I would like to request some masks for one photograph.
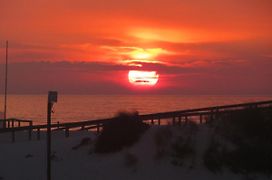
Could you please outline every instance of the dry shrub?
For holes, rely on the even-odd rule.
[[[251,173],[262,173],[268,175],[272,175],[272,135],[271,131],[272,127],[272,109],[263,109],[249,108],[246,109],[222,115],[220,118],[213,123],[213,126],[216,130],[217,135],[223,136],[225,141],[230,142],[235,145],[236,149],[225,151],[218,151],[218,147],[222,146],[222,142],[216,142],[211,144],[207,152],[204,157],[204,161],[207,167],[214,172],[218,171],[222,168],[217,168],[225,166],[236,173],[248,174]]]
[[[138,162],[138,159],[136,155],[128,152],[128,153],[125,154],[124,159],[124,165],[127,167],[131,167],[135,166]]]
[[[155,146],[156,146],[155,159],[160,159],[164,157],[168,152],[169,145],[173,136],[173,134],[170,127],[166,126],[168,127],[160,127],[156,132],[154,136]]]
[[[80,148],[81,147],[88,145],[92,143],[92,139],[88,137],[84,137],[86,138],[83,138],[79,144],[72,147],[73,150],[76,150]]]
[[[109,123],[105,124],[103,129],[100,135],[99,135],[95,144],[95,152],[100,153],[108,153],[115,152],[119,151],[125,147],[128,147],[132,145],[136,142],[137,142],[140,137],[149,127],[150,126],[142,122],[139,118],[138,112],[120,112],[116,117],[112,119]]]

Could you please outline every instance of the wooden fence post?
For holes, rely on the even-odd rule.
[[[40,128],[38,128],[37,131],[37,140],[40,140]]]
[[[158,120],[158,125],[162,124],[161,123],[160,117]]]
[[[100,124],[98,122],[97,127],[97,134],[101,133],[100,132]]]
[[[178,125],[181,125],[181,116],[179,116],[178,119]]]
[[[29,133],[29,140],[31,140],[32,136],[32,124],[33,126],[32,122],[30,122]]]
[[[219,109],[220,108],[216,107],[215,112],[215,117],[214,118],[215,120],[218,119],[219,115]]]
[[[11,123],[12,129],[14,126],[14,118],[13,120],[12,118]]]
[[[185,124],[189,123],[188,122],[188,116],[186,114],[185,119]]]
[[[68,137],[69,137],[69,127],[66,127],[65,130],[65,136]]]
[[[213,109],[211,109],[210,117],[210,121],[213,121],[214,117],[213,112],[214,114]]]
[[[15,142],[15,132],[16,131],[12,130],[12,142]]]
[[[173,125],[177,124],[175,122],[175,116],[173,116],[172,122],[172,126]]]

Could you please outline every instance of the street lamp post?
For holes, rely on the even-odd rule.
[[[4,99],[4,115],[3,128],[6,128],[7,112],[7,92],[8,76],[8,41],[6,41],[6,56],[5,71],[5,84]]]
[[[57,92],[55,91],[49,91],[48,93],[48,97],[47,114],[47,180],[51,180],[51,115],[53,106],[57,101]]]

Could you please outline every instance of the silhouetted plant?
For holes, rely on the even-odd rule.
[[[155,143],[156,146],[161,147],[165,146],[169,141],[169,139],[171,139],[173,135],[173,134],[169,126],[165,126],[167,127],[160,127],[155,133],[154,139]]]
[[[150,127],[146,124],[142,122],[139,118],[138,112],[120,112],[117,116],[113,118],[113,120],[107,123],[104,127],[101,133],[98,137],[95,146],[95,152],[100,153],[106,153],[115,152],[121,150],[123,147],[130,146],[136,142],[144,131]]]
[[[268,110],[264,111],[259,109],[255,109],[249,108],[250,109],[246,109],[239,111],[235,112],[222,116],[218,123],[217,128],[219,133],[226,137],[232,142],[236,144],[247,143],[248,143],[249,140],[251,144],[253,140],[258,142],[256,143],[260,143],[265,141],[268,143],[272,143],[272,135],[271,131],[272,125],[272,110]]]
[[[187,123],[182,125],[183,126],[178,127],[179,134],[175,139],[171,145],[171,155],[172,159],[171,163],[174,165],[181,166],[183,166],[185,162],[186,164],[190,169],[193,168],[195,161],[195,149],[194,151],[195,145],[195,136],[198,128],[196,123],[193,121],[188,121]]]
[[[245,174],[252,173],[263,173],[268,175],[272,173],[272,135],[271,131],[272,127],[272,109],[264,109],[248,108],[246,109],[230,113],[223,115],[216,121],[214,121],[214,127],[218,135],[225,137],[225,140],[230,142],[235,145],[235,149],[228,151],[218,151],[217,149],[212,143],[210,147],[207,151],[204,158],[205,165],[212,171],[217,171],[222,165],[227,167],[233,171],[237,173],[241,173]]]
[[[138,159],[136,155],[131,153],[126,153],[124,157],[124,163],[126,167],[130,167],[134,166],[138,163]]]
[[[154,137],[155,147],[156,145],[155,159],[160,159],[164,157],[167,153],[169,147],[168,147],[171,142],[171,137],[172,139],[173,134],[171,130],[170,126],[165,126],[167,127],[161,127],[155,132]]]
[[[269,144],[260,146],[260,145],[256,146],[255,144],[251,145],[245,144],[232,151],[224,154],[225,159],[225,163],[233,172],[246,174],[251,173],[257,173],[255,172],[263,173],[268,175],[271,174],[272,170],[272,156],[271,154],[272,150],[272,146]]]
[[[175,165],[182,166],[183,164],[183,160],[186,158],[190,157],[194,155],[194,153],[191,136],[184,138],[181,136],[180,135],[172,145],[172,156],[174,159],[172,160],[172,164]]]
[[[203,158],[204,160],[204,165],[211,171],[215,173],[220,172],[221,172],[223,165],[224,165],[223,154],[219,149],[220,149],[220,144],[215,141],[212,141],[210,145],[206,151]]]
[[[73,150],[77,150],[79,148],[87,145],[92,143],[92,139],[88,137],[84,137],[86,138],[83,138],[79,144],[72,147]]]
[[[173,150],[173,154],[171,154],[175,157],[179,157],[178,158],[182,159],[188,155],[188,154],[192,154],[193,152],[192,144],[191,139],[192,138],[188,138],[184,139],[184,138],[180,136],[180,137],[177,138],[177,139],[172,145]]]

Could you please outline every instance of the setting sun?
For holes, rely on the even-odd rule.
[[[156,71],[142,71],[134,70],[130,70],[128,74],[128,79],[130,83],[134,85],[138,85],[153,86],[157,84],[159,77],[159,76]]]

